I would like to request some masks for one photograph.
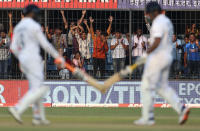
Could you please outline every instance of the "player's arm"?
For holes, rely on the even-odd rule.
[[[161,38],[157,37],[156,39],[155,37],[155,40],[153,44],[147,51],[148,55],[149,54],[155,50],[159,45],[161,41]]]
[[[54,58],[58,58],[59,56],[59,54],[56,50],[52,45],[52,44],[49,43],[45,36],[42,32],[41,30],[35,30],[34,34],[35,34],[36,39],[38,40],[41,47],[46,51]]]
[[[13,36],[12,43],[10,45],[10,50],[17,58],[18,56],[23,44],[23,41],[20,41],[19,43],[19,39],[17,38],[20,38],[18,34],[14,35]],[[20,45],[18,44],[20,43]],[[1,47],[1,43],[0,45]]]
[[[57,51],[56,50],[52,45],[53,44],[50,44],[44,34],[41,29],[36,30],[38,29],[34,30],[36,32],[32,32],[34,33],[36,38],[39,42],[38,42],[42,48],[54,58],[55,58],[55,64],[59,65],[59,67],[64,68],[65,68],[65,61],[63,57],[59,55],[59,52]],[[70,66],[69,68],[71,68]],[[72,68],[71,70],[73,70]]]
[[[155,23],[152,27],[152,31],[151,29],[152,33],[151,31],[152,38],[154,38],[154,41],[151,47],[147,50],[147,54],[149,54],[155,50],[159,45],[161,41],[161,39],[165,31],[164,26],[166,26],[161,23],[157,23],[159,22]]]

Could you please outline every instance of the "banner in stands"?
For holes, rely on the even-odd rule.
[[[45,82],[45,85],[48,85],[50,87],[50,91],[46,94],[44,98],[44,102],[46,106],[61,107],[141,107],[140,94],[141,82],[123,81],[117,83],[111,87],[106,94],[102,94],[97,90],[84,82],[78,81],[53,81],[51,82]],[[0,81],[0,106],[12,106],[24,95],[28,88],[28,81]],[[186,104],[190,104],[194,107],[199,107],[200,103],[200,81],[170,81],[170,86],[174,88],[178,94],[182,103]],[[168,107],[168,103],[158,96],[156,96],[155,103],[155,107]]]
[[[0,8],[22,8],[26,5],[32,3],[36,4],[37,5],[42,8],[50,8],[48,9],[55,8],[64,8],[69,9],[67,8],[74,9],[120,9],[127,9],[125,10],[132,9],[144,9],[146,3],[147,3],[150,1],[157,1],[164,9],[175,10],[194,10],[200,8],[200,0],[0,0]]]
[[[173,10],[194,10],[200,8],[200,0],[118,0],[118,8],[125,9],[144,9],[144,8],[146,4],[147,3],[151,1],[157,1],[164,9]]]
[[[26,5],[29,4],[35,4],[39,6],[41,8],[64,8],[69,9],[67,8],[74,9],[83,9],[81,8],[88,9],[116,9],[117,7],[117,0],[0,0],[0,8],[22,8]]]

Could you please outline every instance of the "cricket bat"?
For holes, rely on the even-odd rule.
[[[139,66],[145,63],[146,59],[146,57],[141,57],[137,59],[135,63],[135,64],[128,66],[124,69],[122,70],[118,73],[116,73],[105,81],[103,87],[101,87],[101,91],[102,93],[106,93],[107,90],[115,83],[120,81],[124,78],[130,74],[132,74],[133,71]]]
[[[68,63],[66,62],[64,66],[65,66],[65,68],[69,70],[74,76],[86,82],[90,85],[99,90],[100,92],[103,88],[102,89],[103,85],[104,84],[101,84],[95,79],[82,70],[76,67],[74,67]],[[59,64],[60,63],[59,59],[57,59],[53,62],[56,64]]]
[[[81,79],[86,82],[90,85],[102,92],[103,86],[103,84],[100,84],[98,80],[94,79],[93,77],[89,75],[85,72],[82,70],[78,68],[75,68],[75,72],[74,70],[73,75]]]

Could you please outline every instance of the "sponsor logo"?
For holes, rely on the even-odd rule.
[[[104,107],[108,106],[121,107],[141,107],[140,95],[141,82],[133,82],[129,81],[129,82],[123,81],[115,84],[108,90],[106,94],[102,94],[97,90],[84,82],[76,81],[69,81],[65,82],[61,81],[55,81],[51,82],[45,82],[43,83],[51,88],[44,97],[44,104],[51,104],[51,106],[70,106],[93,107],[97,106]],[[27,92],[28,88],[28,81],[0,81],[0,103],[4,105],[13,105]],[[181,102],[185,104],[191,104],[194,106],[200,104],[200,83],[197,81],[170,81],[169,84],[177,93],[180,98]],[[169,107],[166,101],[156,94],[154,102],[157,106],[162,107]]]

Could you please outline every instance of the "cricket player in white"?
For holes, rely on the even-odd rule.
[[[20,66],[22,71],[26,76],[29,82],[29,90],[24,96],[16,105],[17,106],[9,108],[9,111],[13,117],[14,117],[17,122],[22,123],[21,116],[26,109],[32,104],[33,104],[33,120],[32,122],[34,125],[49,124],[49,122],[45,117],[44,108],[42,102],[42,98],[48,90],[48,87],[43,85],[44,76],[42,60],[40,54],[40,46],[46,51],[50,54],[58,61],[60,61],[58,64],[63,67],[64,67],[64,60],[48,41],[42,32],[41,27],[37,21],[39,19],[40,13],[40,9],[36,6],[32,4],[33,5],[28,5],[23,11],[23,12],[25,16],[17,25],[14,30],[13,40],[10,48],[14,54],[18,59],[20,63]]]
[[[154,94],[156,93],[163,97],[172,107],[179,115],[179,124],[184,124],[186,121],[188,117],[189,113],[189,109],[179,102],[179,98],[178,97],[173,89],[169,87],[168,82],[168,76],[170,68],[172,61],[172,44],[173,26],[171,22],[168,17],[167,17],[163,14],[161,14],[162,10],[160,6],[157,2],[151,2],[147,4],[145,12],[147,16],[145,17],[149,19],[146,21],[152,21],[152,26],[150,30],[150,47],[147,52],[148,55],[146,55],[147,58],[143,75],[142,79],[141,94],[143,107],[142,110],[142,117],[138,120],[134,122],[134,124],[139,125],[152,125],[155,123],[154,119],[153,106]]]

